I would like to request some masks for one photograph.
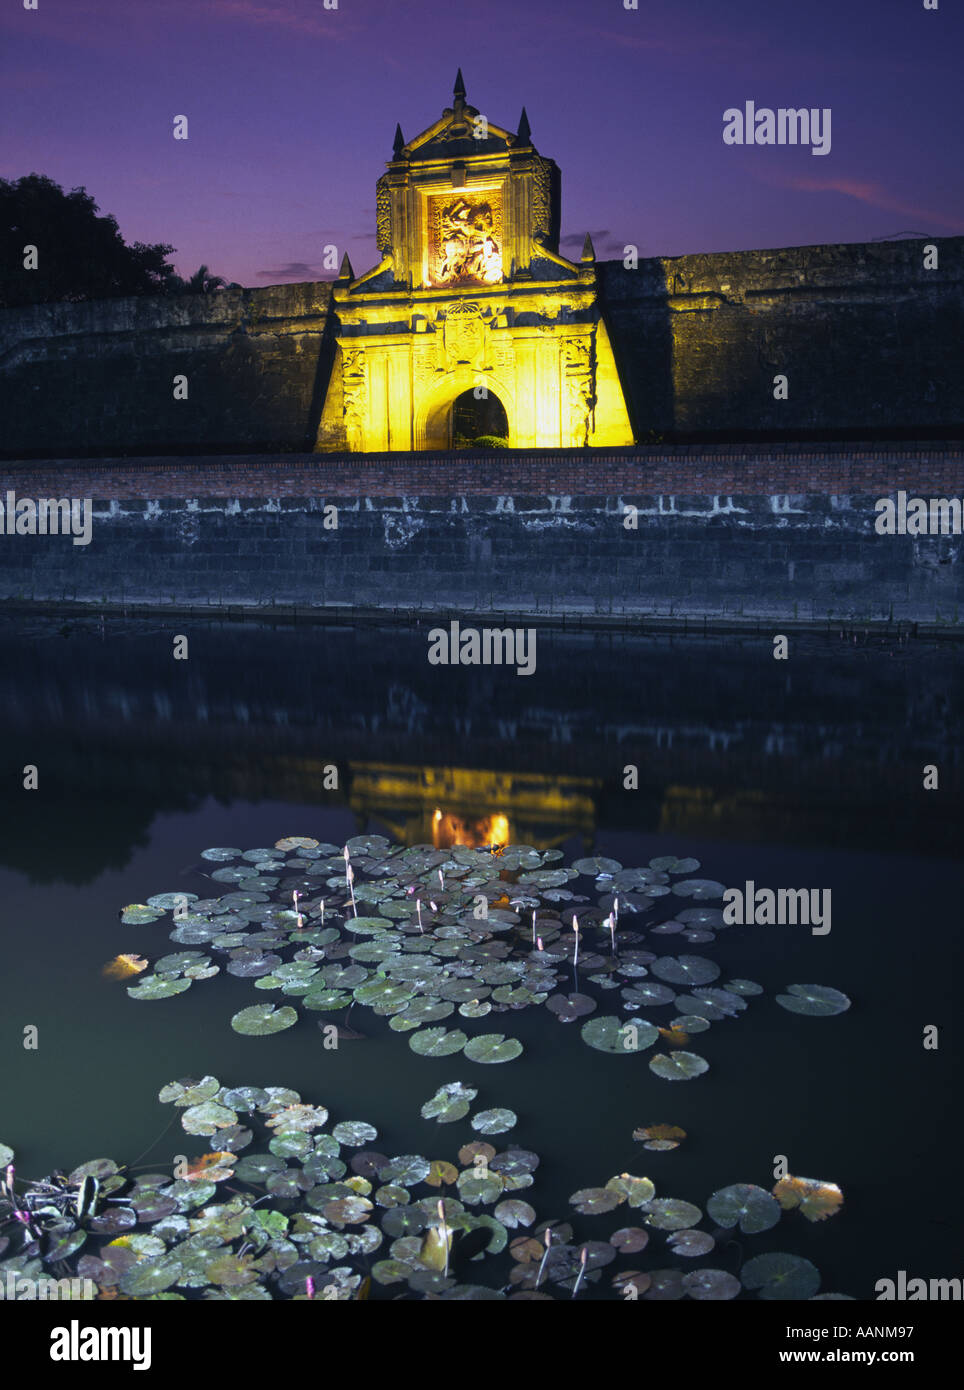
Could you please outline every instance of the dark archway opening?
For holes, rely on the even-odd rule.
[[[473,388],[462,393],[455,401],[452,408],[452,435],[454,448],[492,447],[507,447],[509,430],[506,412],[500,400],[490,391],[481,399],[477,399]]]

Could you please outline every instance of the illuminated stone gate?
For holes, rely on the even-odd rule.
[[[322,415],[316,450],[376,452],[453,448],[454,406],[460,396],[484,403],[495,397],[504,411],[508,447],[551,448],[633,444],[633,438],[608,335],[598,306],[594,252],[588,235],[579,264],[559,255],[560,179],[557,165],[534,150],[525,109],[516,134],[493,124],[467,102],[460,72],[451,109],[408,144],[397,126],[392,159],[376,185],[378,265],[356,279],[346,255],[334,287],[333,306],[339,325],[335,362]],[[497,408],[480,414],[480,419],[503,419]]]

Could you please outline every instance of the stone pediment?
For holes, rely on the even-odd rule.
[[[404,146],[400,156],[415,161],[439,159],[465,158],[477,155],[504,154],[518,145],[516,134],[488,122],[486,139],[475,138],[476,122],[481,114],[476,108],[465,104],[457,111],[447,107],[439,121]]]
[[[440,118],[412,140],[397,148],[395,157],[420,162],[424,161],[460,159],[473,156],[506,154],[510,150],[530,147],[526,131],[512,132],[493,123],[480,111],[466,102],[464,85],[460,69],[455,82],[453,106],[445,108]],[[485,121],[483,138],[479,138],[480,120]]]

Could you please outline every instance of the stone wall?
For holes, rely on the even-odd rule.
[[[964,237],[937,239],[939,270],[923,270],[923,241],[828,246],[643,260],[634,271],[615,261],[598,264],[599,288],[636,439],[961,437],[964,426]],[[329,314],[331,284],[320,282],[183,297],[118,300],[76,305],[50,305],[0,312],[0,451],[5,457],[299,451],[314,449],[334,354],[335,321]],[[789,377],[788,400],[773,399],[773,379],[779,372]],[[188,401],[173,400],[173,378],[188,376]]]
[[[650,430],[670,436],[730,432],[737,436],[802,437],[860,432],[864,437],[954,427],[958,438],[964,419],[964,237],[882,243],[832,245],[682,257],[641,262],[635,271],[613,262],[599,266],[601,296],[638,441]],[[923,247],[938,246],[939,270],[924,270]],[[788,399],[775,400],[773,382],[778,373],[788,376]]]
[[[109,453],[306,449],[314,447],[334,346],[328,315],[331,284],[322,282],[216,292],[207,295],[133,298],[78,304],[43,305],[0,312],[0,443],[4,454],[66,452],[74,456]],[[174,377],[188,376],[188,400],[174,400]]]
[[[881,457],[854,458],[839,450],[816,455],[690,452],[653,458],[648,469],[635,459],[611,460],[600,474],[592,458],[543,457],[525,484],[513,460],[479,460],[476,479],[452,478],[439,467],[417,492],[412,459],[338,466],[314,460],[285,461],[179,462],[158,479],[158,467],[109,469],[24,465],[3,469],[0,497],[88,496],[93,508],[92,542],[76,547],[68,536],[0,536],[0,600],[106,604],[330,608],[452,616],[483,624],[503,614],[638,622],[650,618],[722,622],[904,621],[958,626],[964,609],[960,536],[882,536],[874,533],[875,501],[900,489],[922,497],[964,494],[964,452],[891,449]],[[625,528],[626,504],[638,507],[638,529]]]

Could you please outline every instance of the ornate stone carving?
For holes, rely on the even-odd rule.
[[[502,193],[490,193],[473,199],[463,194],[434,196],[429,200],[428,217],[429,249],[429,280],[433,285],[453,287],[462,284],[495,284],[503,281],[502,244]]]
[[[379,253],[383,255],[388,250],[392,248],[391,205],[387,176],[383,175],[376,183],[376,242]]]
[[[359,348],[344,348],[343,353],[343,410],[349,450],[362,450],[367,410],[367,377],[363,350]]]
[[[480,369],[485,355],[485,324],[478,305],[466,300],[461,300],[448,307],[443,329],[443,335],[446,369],[451,370],[456,364],[467,364]]]
[[[582,447],[587,445],[593,426],[593,412],[595,404],[595,387],[592,343],[589,337],[571,337],[563,341],[563,354],[565,366],[565,384],[569,415],[570,441],[572,447]]]
[[[536,156],[533,162],[532,185],[532,225],[531,230],[533,234],[541,233],[548,238],[551,230],[551,174],[549,164]]]

